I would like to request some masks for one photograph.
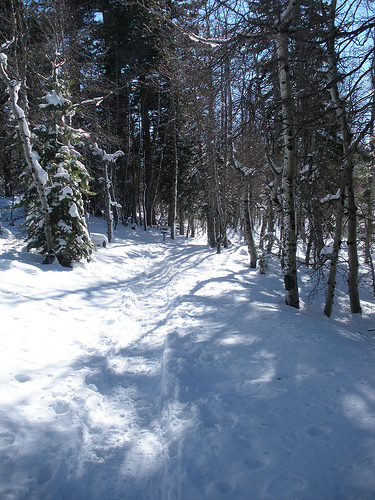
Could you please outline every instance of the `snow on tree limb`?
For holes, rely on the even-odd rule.
[[[14,116],[18,123],[18,128],[24,151],[26,161],[33,172],[34,172],[42,186],[46,185],[48,178],[48,174],[42,167],[39,162],[37,156],[33,151],[30,141],[30,136],[31,136],[28,123],[23,109],[18,104],[18,98],[21,82],[17,81],[11,80],[6,72],[5,64],[7,59],[5,54],[1,53],[0,60],[0,73],[8,87],[10,104]]]
[[[80,102],[73,105],[72,106],[73,109],[78,107],[82,105],[93,104],[95,104],[95,106],[100,106],[104,100],[112,94],[113,94],[113,91],[111,91],[105,96],[103,96],[97,97]]]
[[[341,195],[341,191],[342,190],[338,189],[335,195],[329,194],[325,196],[325,197],[320,200],[320,203],[325,203],[329,201],[339,200]]]
[[[125,155],[123,151],[119,150],[112,154],[107,154],[106,151],[98,147],[97,143],[95,143],[91,148],[92,153],[97,156],[101,156],[101,161],[112,163],[110,162],[114,162],[119,158]]]
[[[227,43],[232,40],[230,39],[225,39],[205,38],[201,36],[193,34],[195,33],[184,32],[184,35],[188,35],[189,39],[195,42],[198,42],[211,47],[211,48],[215,48],[220,46],[225,43]]]
[[[18,95],[21,83],[10,79],[6,71],[6,67],[7,57],[1,52],[0,63],[0,75],[3,79],[8,87],[11,109],[14,116],[18,123],[18,132],[22,144],[24,156],[27,164],[30,170],[34,185],[37,191],[43,214],[43,222],[47,253],[49,257],[46,262],[53,262],[49,260],[53,252],[54,246],[54,240],[51,229],[49,209],[45,186],[48,180],[48,173],[40,166],[38,155],[32,149],[29,126],[23,109],[18,104]],[[7,48],[13,42],[7,42],[2,45],[1,49]]]
[[[71,101],[62,97],[61,95],[57,94],[55,90],[53,90],[48,94],[42,97],[47,102],[39,105],[41,109],[46,108],[50,106],[63,106],[66,104],[71,104]]]
[[[233,156],[232,157],[232,162],[235,168],[246,177],[250,177],[249,176],[254,173],[254,169],[247,167],[239,161]]]
[[[73,106],[73,107],[77,107],[81,105],[91,104],[95,104],[96,106],[100,106],[104,99],[104,96],[100,96],[102,97],[99,97],[83,101],[74,105]],[[110,94],[112,93],[111,91]]]
[[[7,67],[7,58],[6,54],[2,53],[0,53],[0,64],[2,64],[6,70]]]
[[[2,53],[3,51],[8,49],[10,45],[14,42],[15,38],[13,36],[12,40],[9,41],[5,41],[0,47],[0,52]],[[8,57],[4,54],[0,54],[2,55],[6,57]]]

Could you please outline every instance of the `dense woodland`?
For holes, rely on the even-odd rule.
[[[348,281],[351,313],[361,312],[358,289],[359,261],[375,291],[372,251],[374,243],[374,175],[375,64],[375,2],[369,0],[339,1],[243,1],[73,0],[2,0],[0,7],[0,69],[0,195],[22,203],[26,213],[25,232],[29,248],[42,253],[47,264],[56,256],[62,265],[89,258],[94,248],[89,232],[89,214],[106,216],[109,241],[117,224],[129,224],[141,231],[156,225],[169,226],[171,239],[178,233],[191,238],[198,225],[206,229],[209,245],[219,252],[229,246],[228,229],[241,230],[248,246],[251,267],[265,273],[270,252],[279,254],[284,277],[287,304],[299,307],[297,267],[302,263],[313,270],[315,290],[325,288],[326,297],[325,315],[331,316],[337,273],[343,273]],[[303,260],[296,248],[303,248]]]

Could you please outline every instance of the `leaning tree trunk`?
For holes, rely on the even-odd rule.
[[[30,139],[30,132],[28,123],[26,118],[25,113],[18,103],[18,94],[20,86],[20,82],[13,81],[8,76],[6,70],[6,63],[7,59],[5,54],[0,53],[0,73],[8,88],[12,112],[18,123],[18,132],[22,145],[24,157],[32,175],[33,183],[36,189],[42,209],[44,224],[44,229],[46,240],[47,258],[44,262],[49,263],[53,260],[52,255],[54,247],[54,241],[50,221],[49,207],[45,190],[45,186],[48,180],[48,174],[41,166],[38,161],[37,157],[32,150]],[[6,44],[1,48],[6,48]]]
[[[283,245],[284,263],[284,279],[286,294],[285,300],[287,304],[293,307],[299,308],[299,299],[297,277],[296,254],[296,237],[294,192],[296,156],[293,120],[293,105],[288,52],[288,39],[287,30],[297,2],[293,0],[290,0],[288,7],[282,16],[278,32],[275,38],[278,61],[279,84],[282,103],[282,128],[284,152],[284,159],[282,177],[282,190],[284,225]]]

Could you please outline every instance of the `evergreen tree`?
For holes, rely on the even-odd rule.
[[[90,258],[91,253],[94,247],[89,236],[85,220],[84,198],[90,194],[89,181],[89,175],[82,161],[81,155],[76,148],[87,134],[80,130],[73,128],[70,124],[71,119],[75,112],[75,108],[61,85],[57,84],[55,89],[42,98],[43,102],[41,106],[44,113],[44,124],[34,129],[35,139],[35,149],[38,153],[41,162],[45,167],[49,177],[47,196],[49,206],[51,227],[55,243],[53,250],[60,263],[64,266],[70,266],[72,262]],[[29,208],[26,222],[29,230],[29,239],[28,248],[35,248],[44,250],[43,238],[40,228],[40,218],[34,209],[29,210],[33,203],[30,193],[25,201]]]

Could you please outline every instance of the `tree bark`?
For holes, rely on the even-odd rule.
[[[284,159],[282,177],[282,193],[284,224],[283,246],[284,260],[284,279],[286,294],[285,299],[287,304],[295,308],[299,308],[299,299],[297,277],[296,254],[296,236],[294,191],[296,156],[293,120],[293,105],[288,52],[288,37],[287,30],[297,2],[290,0],[287,10],[283,13],[275,40],[278,61],[279,84],[282,103],[282,128],[284,155]]]
[[[335,237],[331,262],[324,313],[330,318],[332,311],[336,279],[337,265],[341,242],[344,210],[346,201],[349,210],[348,229],[348,240],[349,274],[348,279],[351,313],[360,313],[361,309],[358,288],[358,266],[357,243],[356,210],[353,185],[353,165],[352,160],[354,152],[352,146],[352,135],[347,120],[347,116],[345,106],[346,102],[340,98],[338,86],[338,77],[337,60],[335,48],[335,35],[336,31],[335,26],[336,0],[332,0],[327,23],[328,30],[326,40],[327,46],[328,66],[329,64],[328,76],[331,98],[335,108],[336,116],[343,138],[343,164],[342,179],[340,191],[340,199],[336,221]]]
[[[54,247],[54,241],[50,221],[49,208],[47,198],[45,191],[45,186],[48,180],[48,174],[41,166],[38,161],[36,156],[33,152],[30,140],[30,132],[28,123],[24,111],[18,104],[18,93],[20,86],[20,82],[11,81],[8,76],[5,68],[6,64],[6,56],[0,53],[0,73],[8,88],[10,99],[10,103],[12,111],[18,123],[18,132],[22,145],[24,157],[32,175],[33,183],[36,189],[42,209],[44,224],[44,229],[46,240],[47,258],[44,262],[49,263],[53,260],[52,255]]]
[[[113,217],[111,203],[111,193],[110,195],[111,185],[108,169],[108,162],[104,161],[103,163],[104,183],[105,207],[105,212],[107,223],[107,233],[109,243],[113,238]]]
[[[171,232],[171,239],[175,239],[176,233],[177,204],[178,194],[178,166],[179,168],[178,159],[177,134],[178,133],[176,121],[177,117],[177,113],[176,104],[174,100],[174,115],[173,130],[174,152],[174,170],[173,174],[172,197],[172,203],[170,212],[171,216],[170,220]]]
[[[244,221],[244,234],[245,240],[247,244],[250,258],[250,268],[256,268],[257,262],[257,254],[253,236],[251,219],[249,193],[247,184],[245,183],[243,190],[243,199]]]

